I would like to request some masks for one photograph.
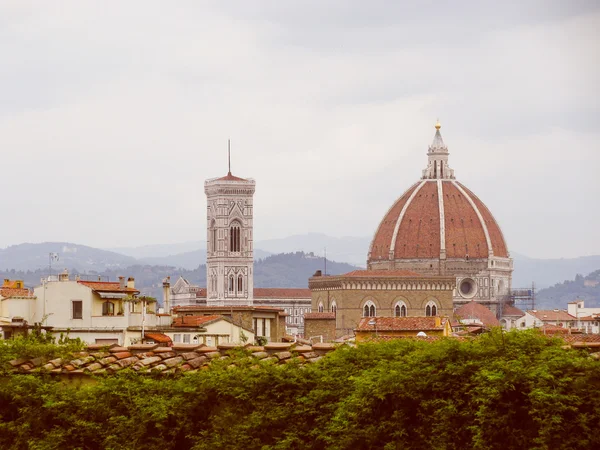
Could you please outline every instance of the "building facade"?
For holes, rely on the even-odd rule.
[[[358,270],[343,275],[335,276],[322,276],[319,272],[309,279],[309,285],[312,295],[312,311],[319,313],[334,313],[336,322],[336,337],[352,335],[363,317],[390,317],[451,316],[453,311],[453,290],[455,286],[455,278],[450,276],[424,275],[404,270]]]
[[[252,306],[253,302],[253,197],[255,190],[255,181],[234,176],[230,172],[224,177],[205,180],[205,192],[207,199],[207,292],[206,296],[207,306],[240,305]]]
[[[498,304],[507,300],[511,287],[513,264],[501,230],[491,213],[482,201],[465,186],[455,179],[454,170],[448,166],[449,151],[442,138],[438,122],[433,141],[427,152],[428,162],[421,179],[400,196],[384,216],[374,235],[369,248],[367,267],[373,270],[410,270],[427,276],[434,275],[453,276],[457,282],[453,297],[456,307],[474,300],[496,312]]]

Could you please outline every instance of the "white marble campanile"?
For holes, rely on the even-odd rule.
[[[253,195],[255,191],[255,180],[233,176],[230,170],[226,176],[205,181],[205,191],[207,198],[207,305],[221,306],[228,305],[253,305]]]

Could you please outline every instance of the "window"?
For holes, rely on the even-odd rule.
[[[434,301],[429,301],[425,309],[426,316],[436,316],[437,314],[437,306]]]
[[[320,313],[324,312],[324,308],[322,303],[319,303],[318,308],[318,312]]]
[[[394,316],[397,317],[406,317],[407,315],[407,308],[404,302],[401,301],[396,303],[394,310]]]
[[[229,279],[229,292],[232,293],[233,293],[234,289],[234,280],[233,276],[230,276]]]
[[[213,252],[217,252],[217,236],[216,223],[214,219],[211,224],[210,236],[211,246],[210,250]]]
[[[238,293],[244,292],[243,291],[243,279],[242,275],[239,275],[238,278]]]
[[[363,316],[366,317],[375,317],[376,315],[376,308],[374,304],[370,299],[369,301],[367,301],[363,308]]]
[[[239,223],[235,222],[231,225],[230,230],[230,251],[233,252],[240,252],[241,245],[240,244],[240,227]]]
[[[83,311],[82,305],[82,301],[80,300],[75,300],[73,301],[72,302],[72,318],[75,319],[81,319],[83,318],[82,309]]]
[[[107,301],[102,304],[102,315],[105,316],[110,316],[114,315],[114,303]]]
[[[188,344],[190,343],[190,334],[184,334],[183,337],[183,343]]]
[[[336,314],[337,310],[337,305],[335,301],[336,300],[332,301],[331,308],[331,312],[335,314]]]
[[[173,342],[176,343],[181,343],[181,334],[174,334],[173,337]]]

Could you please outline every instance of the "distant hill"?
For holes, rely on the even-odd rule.
[[[146,258],[139,259],[139,263],[149,265],[171,266],[191,270],[195,269],[200,265],[205,263],[206,259],[206,250],[202,249],[193,251],[172,255],[162,257]],[[254,249],[254,259],[255,261],[266,258],[272,254],[258,249]]]
[[[255,287],[290,287],[303,288],[308,286],[308,278],[314,274],[316,270],[324,268],[324,259],[315,255],[301,252],[295,253],[273,255],[256,262],[254,266],[254,281]],[[193,270],[188,270],[169,266],[147,265],[134,264],[128,267],[111,269],[100,271],[91,270],[84,276],[95,278],[100,277],[104,280],[116,280],[118,276],[133,276],[137,287],[143,294],[152,296],[162,301],[162,280],[169,275],[174,283],[180,275],[192,283],[202,286],[206,286],[206,268],[204,264]],[[41,278],[47,276],[47,269],[40,269],[33,271],[14,270],[0,271],[0,278],[23,279],[28,287],[39,286]],[[347,272],[358,269],[359,267],[327,260],[327,273],[333,275]],[[74,278],[78,272],[71,270],[71,274]]]
[[[255,242],[255,247],[274,254],[295,252],[299,251],[307,253],[312,253],[322,257],[326,247],[327,257],[337,261],[342,261],[365,268],[366,264],[368,250],[371,238],[369,237],[333,237],[320,233],[306,233],[308,234],[295,235],[279,239],[264,240]]]
[[[534,280],[537,289],[552,286],[558,282],[562,282],[563,280],[574,279],[577,274],[587,274],[600,269],[600,255],[579,257],[577,258],[543,259],[530,258],[513,252],[512,256],[514,260],[513,287],[529,287]]]
[[[123,247],[107,249],[108,251],[112,251],[138,259],[140,259],[167,257],[174,255],[183,254],[203,249],[206,250],[206,245],[205,241],[190,241],[186,242],[169,244],[157,244],[134,247]]]
[[[586,276],[576,275],[574,279],[555,284],[554,286],[538,291],[536,299],[536,306],[539,308],[551,309],[555,308],[566,309],[567,303],[574,300],[579,299],[585,300],[585,307],[600,307],[600,270],[596,270]]]
[[[54,272],[65,268],[74,269],[79,271],[102,270],[131,266],[137,262],[135,258],[112,252],[82,245],[64,242],[47,242],[33,244],[27,243],[11,246],[0,250],[0,269],[34,270],[43,268],[47,269],[49,264],[49,252],[59,253],[59,260],[52,263]]]

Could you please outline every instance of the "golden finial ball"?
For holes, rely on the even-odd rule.
[[[435,127],[438,131],[441,127],[441,125],[439,121],[440,120],[438,120],[435,125]]]

